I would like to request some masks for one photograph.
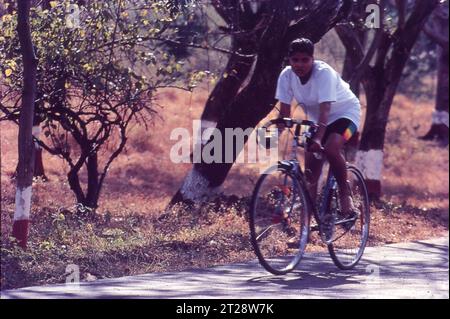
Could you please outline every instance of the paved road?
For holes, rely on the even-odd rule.
[[[449,298],[449,237],[411,243],[390,245],[367,249],[362,262],[355,270],[344,272],[337,269],[326,254],[308,254],[295,272],[285,276],[273,276],[263,270],[256,261],[244,264],[237,264],[212,268],[204,270],[194,270],[175,273],[156,273],[131,277],[84,282],[78,286],[57,285],[2,291],[1,298],[185,298],[189,299],[208,298],[281,298],[285,299],[312,298]]]

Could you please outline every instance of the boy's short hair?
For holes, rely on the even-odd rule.
[[[314,43],[310,40],[306,38],[300,38],[295,40],[290,44],[289,49],[289,57],[290,57],[297,53],[303,53],[307,54],[312,57],[314,56],[314,49],[315,51]]]

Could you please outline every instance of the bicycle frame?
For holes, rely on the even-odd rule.
[[[298,182],[302,184],[307,189],[307,183],[304,172],[302,171],[300,163],[297,158],[298,148],[301,147],[306,149],[306,142],[311,138],[314,133],[313,131],[317,129],[318,128],[316,124],[310,121],[299,121],[287,118],[285,119],[278,119],[268,122],[263,128],[267,129],[270,125],[283,124],[288,128],[294,128],[294,137],[292,143],[292,148],[291,155],[289,160],[280,161],[278,165],[283,166],[294,174]],[[322,192],[323,197],[321,203],[319,203],[319,208],[317,208],[308,191],[306,192],[306,197],[309,207],[310,207],[318,225],[320,226],[323,221],[325,216],[330,213],[330,204],[333,193],[337,188],[337,182],[330,169],[329,169],[324,190]],[[314,129],[302,133],[301,128],[302,125],[307,126],[311,129]],[[347,220],[337,222],[335,225],[338,225],[347,221]],[[302,136],[303,140],[299,141]]]
[[[306,192],[306,195],[309,207],[311,207],[313,215],[319,225],[322,222],[323,218],[329,211],[330,200],[332,193],[332,191],[336,190],[337,184],[336,180],[331,171],[330,168],[327,175],[326,185],[323,192],[323,197],[318,209],[313,201],[309,192]],[[296,177],[299,182],[306,186],[307,183],[304,172],[302,171],[300,163],[297,158],[298,148],[301,147],[305,148],[305,144],[307,139],[311,137],[309,132],[301,133],[301,125],[297,123],[295,130],[294,136],[292,144],[291,159],[286,161],[281,161],[280,164],[283,165],[283,162],[288,162],[294,164],[294,166],[289,167]],[[300,142],[300,137],[305,136],[305,141]]]

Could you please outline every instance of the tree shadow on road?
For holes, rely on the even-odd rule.
[[[358,284],[362,283],[361,277],[367,274],[366,263],[359,264],[357,268],[349,271],[343,271],[338,269],[327,256],[317,256],[303,261],[295,271],[283,276],[278,276],[270,275],[252,278],[246,282],[254,286],[263,286],[268,285],[277,287],[277,289],[290,290],[298,290],[302,295],[307,294],[307,290],[312,288],[317,289],[325,289],[334,288],[350,284]]]

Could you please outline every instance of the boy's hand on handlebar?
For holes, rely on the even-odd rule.
[[[283,123],[279,123],[281,124],[277,124],[277,128],[279,133],[280,133],[284,130],[286,129],[286,125]]]
[[[323,151],[323,148],[320,141],[316,139],[312,138],[314,139],[311,139],[309,144],[308,151],[314,153],[318,153]]]
[[[286,124],[284,123],[280,123],[278,124],[277,125],[278,133],[281,134],[286,128]]]

